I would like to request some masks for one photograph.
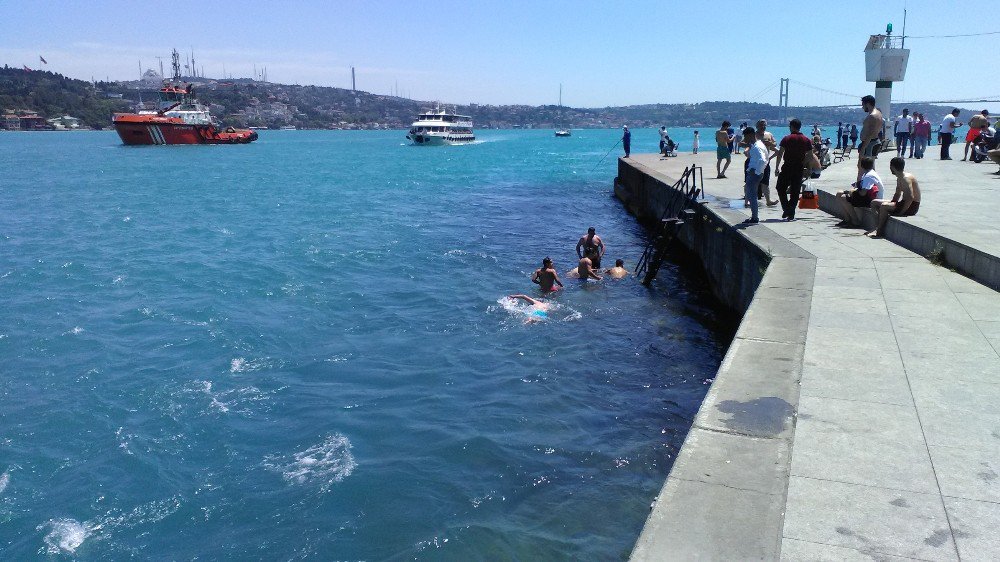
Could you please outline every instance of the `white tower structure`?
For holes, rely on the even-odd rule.
[[[875,82],[875,88],[876,107],[882,112],[884,119],[892,119],[891,99],[892,83],[904,80],[909,56],[909,49],[903,48],[905,36],[892,36],[892,24],[888,24],[886,34],[871,35],[865,50],[866,76],[867,82]]]

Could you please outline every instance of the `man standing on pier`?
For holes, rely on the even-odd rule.
[[[970,118],[969,125],[969,130],[966,137],[966,141],[963,159],[961,160],[965,161],[968,159],[969,149],[980,133],[980,129],[984,126],[989,126],[989,111],[984,109],[980,114],[977,114]]]
[[[794,215],[796,210],[801,189],[806,154],[812,150],[812,142],[806,136],[801,133],[801,121],[796,118],[789,122],[790,134],[786,136],[780,141],[775,164],[777,177],[776,187],[783,210],[782,218],[791,221],[795,220]],[[783,168],[781,165],[783,158],[785,162]]]
[[[767,119],[759,119],[756,123],[756,129],[755,136],[758,141],[762,142],[766,149],[766,157],[767,163],[758,190],[758,199],[764,198],[768,207],[779,204],[777,200],[772,200],[770,188],[770,176],[771,168],[769,163],[772,154],[777,151],[777,143],[772,133],[766,130],[767,126]]]
[[[749,202],[751,210],[751,218],[744,222],[751,224],[759,223],[757,192],[767,165],[767,150],[763,142],[756,138],[756,131],[748,126],[743,132],[743,136],[748,144],[747,153],[747,167],[745,173],[745,187],[744,191],[745,199]]]
[[[629,131],[627,126],[623,126],[623,134],[622,141],[625,154],[624,157],[628,158],[630,154],[630,148],[631,134]]]
[[[860,136],[861,143],[858,148],[859,162],[861,157],[867,156],[873,158],[877,157],[876,145],[878,141],[879,134],[882,132],[883,118],[881,111],[875,107],[876,100],[874,96],[870,95],[866,95],[861,100],[862,108],[867,114],[863,122],[862,129]]]
[[[715,131],[715,136],[717,144],[717,178],[725,178],[725,172],[731,162],[731,152],[729,147],[730,137],[727,130],[731,125],[729,121],[724,121],[719,130]],[[722,160],[726,161],[725,167],[721,166]]]
[[[959,108],[954,108],[944,119],[939,130],[939,135],[941,147],[940,152],[940,160],[951,160],[949,149],[952,143],[955,130],[963,125],[963,123],[955,123],[960,112]]]
[[[913,118],[909,116],[909,112],[908,108],[904,108],[901,115],[896,117],[894,124],[894,130],[897,147],[897,156],[901,157],[906,155],[907,144],[911,139],[913,131]]]
[[[880,149],[879,136],[883,131],[883,117],[881,111],[875,107],[876,100],[874,96],[870,95],[865,95],[861,100],[862,108],[867,114],[863,122],[862,129],[860,137],[861,143],[858,149],[858,169],[856,182],[860,182],[862,176],[865,172],[862,170],[860,162],[863,157],[877,158],[878,149]]]

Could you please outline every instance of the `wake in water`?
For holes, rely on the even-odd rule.
[[[506,312],[511,320],[519,320],[525,324],[544,322],[574,321],[582,318],[582,314],[568,306],[550,301],[539,301],[541,305],[529,303],[523,300],[508,296],[500,298],[496,301],[499,306],[489,308],[488,312],[501,311]]]
[[[352,445],[346,436],[338,433],[329,436],[321,443],[310,447],[303,451],[295,453],[290,457],[272,456],[265,457],[264,466],[268,469],[281,474],[283,479],[290,484],[303,485],[319,483],[321,491],[325,493],[336,483],[351,475],[357,464],[351,451]]]
[[[175,513],[180,507],[180,502],[176,497],[160,501],[155,501],[140,505],[129,512],[123,512],[117,509],[110,510],[105,515],[92,520],[81,522],[71,518],[51,519],[35,528],[39,531],[49,529],[43,540],[45,546],[39,550],[38,554],[54,554],[67,553],[72,554],[90,537],[97,539],[109,539],[116,530],[133,528],[145,524],[158,522]]]

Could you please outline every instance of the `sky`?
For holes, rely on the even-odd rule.
[[[893,100],[932,101],[1000,98],[1000,80],[986,58],[995,54],[1000,35],[929,39],[920,36],[995,32],[1000,16],[1000,1],[854,0],[796,2],[759,0],[672,1],[509,0],[421,1],[291,0],[284,2],[178,0],[163,4],[119,1],[87,2],[0,0],[0,64],[41,68],[81,79],[136,79],[141,68],[159,68],[158,56],[168,65],[171,48],[194,53],[198,65],[209,77],[252,77],[256,68],[267,67],[270,82],[350,87],[352,66],[356,67],[358,90],[447,103],[555,105],[562,83],[565,106],[592,107],[727,100],[778,103],[778,79],[791,78],[790,105],[856,105],[858,96],[874,92],[874,85],[866,82],[863,50],[869,35],[883,32],[890,21],[896,34],[902,33],[904,6],[910,60],[905,82],[894,85]],[[1000,102],[979,105],[1000,110]]]

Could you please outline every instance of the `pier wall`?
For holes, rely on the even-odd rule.
[[[816,264],[815,257],[768,229],[744,229],[739,225],[746,216],[710,201],[696,206],[695,220],[684,223],[679,240],[699,258],[719,299],[743,318],[632,552],[631,560],[752,559],[775,559],[779,557],[792,442]],[[621,158],[614,193],[640,221],[658,221],[666,205],[681,195],[670,187],[677,179]]]
[[[679,241],[697,255],[711,282],[711,289],[717,298],[740,316],[747,310],[771,260],[770,255],[729,225],[717,210],[702,205],[695,208],[695,220],[686,222],[679,234]],[[639,221],[654,226],[668,206],[677,207],[682,195],[670,187],[676,180],[657,173],[641,165],[621,159],[614,194]]]

